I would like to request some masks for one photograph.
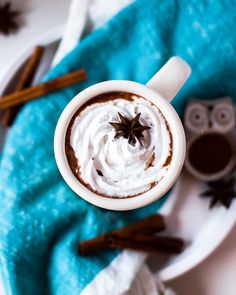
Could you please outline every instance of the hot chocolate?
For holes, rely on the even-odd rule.
[[[208,175],[218,173],[225,169],[232,159],[233,155],[233,151],[229,142],[223,134],[217,133],[211,132],[213,133],[207,133],[200,136],[195,139],[192,143],[189,149],[189,160],[192,166],[199,172]]]
[[[122,198],[133,197],[143,193],[149,190],[159,182],[165,175],[169,167],[172,157],[172,151],[173,145],[171,132],[167,121],[158,107],[146,99],[135,94],[123,92],[104,93],[91,99],[75,112],[70,122],[66,133],[65,150],[69,165],[73,173],[80,182],[90,190],[103,197],[116,198]]]

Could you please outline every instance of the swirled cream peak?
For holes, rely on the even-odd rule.
[[[134,94],[122,93],[108,93],[95,98],[88,103],[77,112],[72,119],[67,132],[66,151],[69,163],[73,172],[80,181],[91,190],[102,196],[120,198],[136,196],[150,189],[162,179],[168,169],[172,154],[172,138],[169,130],[167,121],[157,107],[147,100]],[[115,138],[116,130],[109,122],[119,122],[118,112],[129,119],[133,119],[138,113],[142,113],[139,120],[140,124],[151,127],[150,129],[143,131],[142,146],[137,140],[135,144],[129,144],[127,139],[123,137]]]

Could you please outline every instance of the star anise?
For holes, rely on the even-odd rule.
[[[128,143],[131,144],[135,144],[137,139],[142,147],[143,145],[140,139],[145,136],[141,133],[145,130],[147,130],[151,128],[152,127],[141,125],[139,121],[141,114],[142,113],[137,114],[134,118],[130,120],[122,115],[118,112],[119,117],[121,122],[118,123],[114,122],[108,122],[116,129],[116,133],[115,138],[122,136],[128,139]]]
[[[212,197],[209,207],[210,209],[216,205],[216,203],[220,203],[223,205],[227,208],[229,208],[234,198],[236,198],[235,180],[235,176],[231,176],[226,179],[224,179],[208,183],[209,189],[206,191],[200,194],[200,196],[205,197]]]
[[[11,7],[12,2],[6,2],[5,4],[1,5],[0,6],[0,33],[4,34],[5,35],[9,35],[10,33],[14,33],[18,30],[19,26],[19,25],[16,20],[16,19],[20,14],[20,12],[16,10],[12,10]]]

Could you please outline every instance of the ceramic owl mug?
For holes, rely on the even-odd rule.
[[[124,80],[108,81],[96,84],[86,89],[75,96],[65,108],[60,117],[56,127],[54,141],[54,149],[56,162],[63,178],[70,187],[78,196],[95,205],[106,209],[117,210],[129,210],[145,206],[159,199],[169,190],[176,180],[182,168],[185,157],[185,136],[182,124],[180,119],[170,102],[189,77],[191,72],[189,65],[182,59],[178,57],[172,57],[150,80],[146,85],[130,81]],[[66,152],[66,141],[67,131],[72,119],[81,107],[89,103],[95,97],[114,92],[121,93],[131,93],[136,96],[144,98],[153,106],[157,106],[167,122],[171,133],[172,149],[171,161],[165,174],[159,182],[149,189],[131,197],[119,198],[103,196],[78,179],[71,169]],[[87,159],[91,164],[93,175],[101,182],[103,176],[98,176],[93,166],[93,159]],[[133,151],[136,147],[128,146],[124,139],[118,139],[123,142],[122,148],[126,146]],[[104,128],[113,132],[108,123]],[[124,169],[122,174],[126,174],[126,169]],[[142,181],[142,177],[135,184]],[[115,144],[113,140],[109,145]],[[94,115],[91,119],[93,121]]]
[[[235,116],[235,112],[232,100],[230,97],[222,97],[212,100],[206,100],[194,98],[189,98],[186,108],[184,118],[184,124],[187,140],[187,152],[185,164],[186,167],[191,174],[198,179],[205,181],[216,181],[231,173],[235,165],[235,150],[236,138],[235,127],[236,123]]]

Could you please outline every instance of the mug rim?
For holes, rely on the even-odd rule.
[[[57,166],[64,180],[77,195],[96,206],[107,209],[120,211],[136,209],[147,205],[161,198],[172,186],[178,177],[184,163],[186,148],[185,133],[180,119],[170,102],[158,93],[147,86],[139,83],[127,80],[110,80],[108,81],[98,83],[87,88],[76,95],[66,106],[62,112],[57,123],[54,136],[54,153]],[[74,114],[84,103],[98,95],[109,92],[128,92],[143,97],[156,105],[163,114],[169,125],[173,140],[172,159],[170,165],[163,178],[151,189],[137,196],[126,198],[111,198],[101,196],[91,191],[76,178],[69,166],[65,150],[65,138],[68,126]]]

